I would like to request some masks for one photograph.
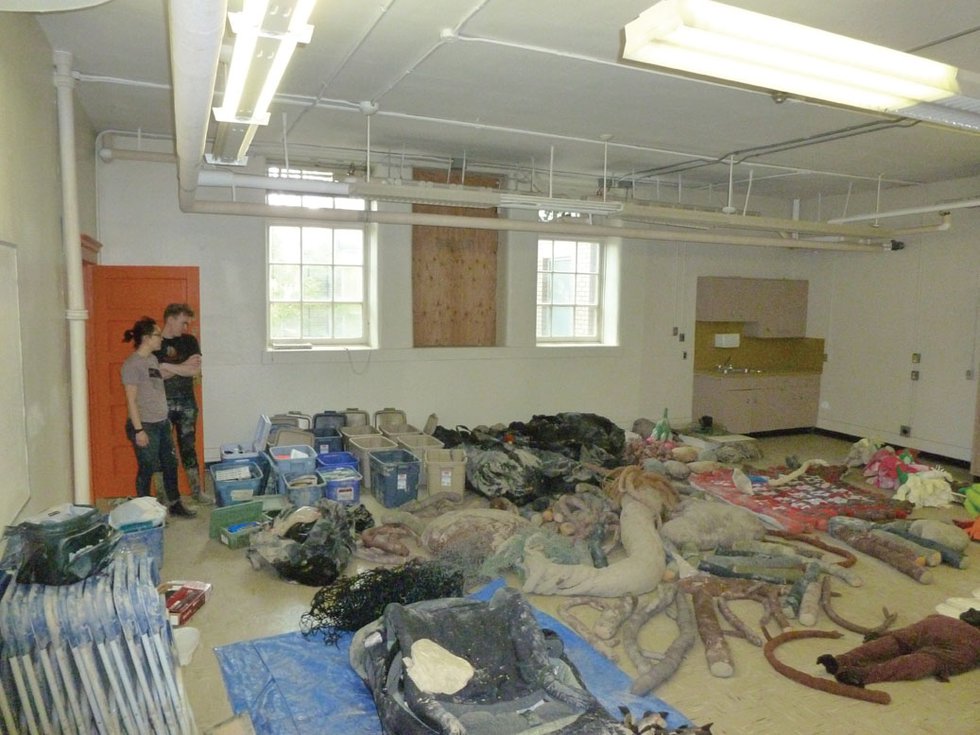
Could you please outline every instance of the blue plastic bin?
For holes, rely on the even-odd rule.
[[[353,453],[340,451],[332,452],[322,453],[318,454],[316,463],[319,470],[328,470],[342,468],[347,468],[355,471],[359,469],[359,463],[357,458]]]
[[[354,469],[347,467],[336,467],[332,469],[323,469],[319,472],[325,481],[324,492],[325,498],[346,504],[356,504],[360,502],[360,492],[362,475]]]
[[[417,498],[421,462],[417,456],[403,449],[373,451],[370,455],[371,482],[375,497],[387,508],[397,507]]]
[[[292,504],[298,506],[312,506],[324,497],[325,481],[319,472],[308,473],[287,474],[283,476],[284,487],[283,489]],[[315,476],[318,482],[314,485],[291,486],[291,482],[302,477],[307,477],[311,475]]]
[[[285,445],[268,448],[269,453],[276,466],[277,471],[281,474],[288,474],[311,473],[315,471],[317,453],[312,447],[304,445]]]
[[[218,462],[209,467],[215,492],[217,506],[225,506],[250,501],[255,496],[260,494],[263,487],[264,476],[258,465],[254,462],[242,462],[237,460],[228,462]],[[225,472],[243,467],[248,468],[249,473],[248,477],[225,479]]]

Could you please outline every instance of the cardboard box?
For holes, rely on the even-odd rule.
[[[196,581],[177,580],[164,583],[157,588],[164,597],[170,623],[172,627],[178,627],[186,623],[205,603],[210,597],[212,587],[210,583]]]

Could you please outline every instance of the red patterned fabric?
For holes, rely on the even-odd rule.
[[[834,516],[846,516],[870,520],[889,520],[906,517],[911,509],[911,505],[841,481],[826,467],[821,474],[809,472],[784,485],[771,488],[766,481],[789,471],[784,468],[772,468],[749,475],[753,488],[753,494],[739,492],[732,480],[732,469],[725,468],[711,472],[690,475],[691,484],[709,494],[752,511],[769,519],[781,529],[793,533],[827,529],[827,521]]]

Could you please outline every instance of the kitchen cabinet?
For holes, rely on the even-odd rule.
[[[744,322],[743,332],[746,336],[765,338],[793,338],[806,336],[808,282],[803,280],[725,277],[706,276],[697,278],[696,321]]]
[[[694,375],[693,409],[692,414],[695,420],[705,415],[711,415],[715,423],[734,433],[746,433],[811,427],[816,426],[819,400],[820,375],[815,373],[802,374],[722,375],[699,373]]]

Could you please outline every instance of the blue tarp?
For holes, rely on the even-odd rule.
[[[306,639],[298,631],[273,637],[235,643],[215,649],[232,709],[236,714],[248,712],[258,735],[318,735],[326,731],[348,735],[381,735],[381,728],[370,692],[350,666],[348,652],[353,634],[345,634],[337,646],[325,645],[321,638]],[[652,696],[638,697],[629,693],[631,682],[628,676],[568,627],[543,612],[535,611],[539,624],[556,632],[565,644],[568,657],[578,669],[586,686],[614,716],[620,717],[619,706],[626,706],[636,715],[649,711],[666,712],[669,728],[692,724],[688,719],[658,698]],[[504,582],[499,579],[470,596],[476,599],[488,599]]]

